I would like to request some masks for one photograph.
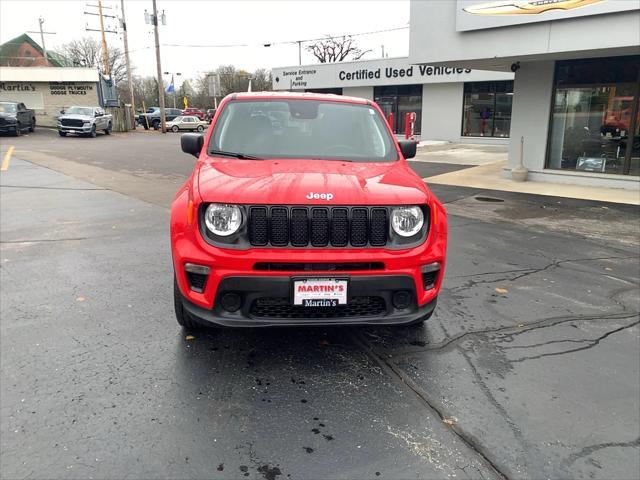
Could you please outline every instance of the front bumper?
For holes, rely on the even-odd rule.
[[[194,304],[182,296],[183,307],[198,323],[229,327],[260,327],[326,325],[398,325],[418,322],[429,317],[435,308],[437,296],[424,305],[418,306],[413,278],[409,276],[369,275],[365,276],[350,276],[349,282],[347,307],[321,307],[309,308],[291,305],[292,278],[288,276],[267,277],[249,276],[228,277],[220,283],[214,306],[210,309]],[[234,311],[226,310],[223,298],[228,294],[235,294],[241,298],[241,307]],[[411,297],[406,307],[396,308],[393,298],[394,293],[400,291],[407,292]]]
[[[0,125],[0,133],[13,133],[15,132],[17,128],[17,124],[3,124],[5,125]]]
[[[92,125],[84,126],[80,127],[66,126],[57,125],[59,126],[57,128],[59,132],[70,133],[90,133],[92,129]]]

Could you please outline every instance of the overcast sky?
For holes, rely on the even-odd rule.
[[[160,37],[163,71],[182,72],[184,78],[192,78],[225,63],[249,70],[298,64],[298,48],[296,44],[264,47],[264,43],[302,40],[329,35],[366,32],[408,26],[409,20],[409,1],[324,0],[252,1],[248,0],[212,1],[158,0],[158,9],[166,12],[167,26],[160,26]],[[44,29],[57,34],[44,36],[47,49],[53,49],[73,39],[88,35],[100,40],[100,32],[87,32],[84,27],[99,29],[99,17],[86,15],[82,12],[98,10],[85,5],[97,5],[97,0],[66,0],[62,1],[0,0],[0,42],[4,42],[27,31],[38,31],[38,18],[41,14],[45,18]],[[144,11],[153,9],[151,0],[125,0],[125,11],[129,34],[129,46],[135,75],[154,75],[156,70],[152,27],[144,23]],[[409,29],[356,37],[359,45],[372,51],[363,58],[381,58],[381,44],[389,57],[407,56]],[[120,0],[104,0],[105,13],[120,16]],[[248,47],[220,48],[196,47],[172,47],[164,44],[197,45],[244,44]],[[107,43],[122,48],[121,34],[107,34]],[[314,63],[315,59],[308,53],[303,51],[303,64]],[[118,21],[108,18],[107,29],[117,29]],[[40,34],[30,34],[39,44]]]

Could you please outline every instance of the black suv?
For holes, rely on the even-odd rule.
[[[159,129],[161,121],[160,118],[160,107],[149,107],[146,112],[138,116],[138,123],[144,127],[147,131],[150,128]],[[182,110],[173,108],[165,108],[165,120],[166,122],[174,120],[178,116],[182,115]]]

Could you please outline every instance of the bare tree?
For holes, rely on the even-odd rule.
[[[363,50],[358,47],[352,36],[332,37],[328,36],[324,39],[316,42],[304,48],[314,55],[320,63],[327,63],[340,62],[346,60],[359,60],[367,53],[372,50]]]
[[[264,69],[256,69],[252,76],[252,89],[257,92],[262,91],[272,91],[272,85],[271,74],[270,70]]]
[[[66,44],[62,45],[58,53],[69,59],[73,66],[80,66],[104,69],[100,42],[91,37],[83,37],[77,40],[73,40]],[[117,47],[111,47],[109,50],[109,65],[112,78],[117,85],[126,79],[126,64],[123,52]]]

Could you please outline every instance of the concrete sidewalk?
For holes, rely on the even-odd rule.
[[[516,182],[503,176],[503,171],[507,164],[507,146],[485,146],[457,144],[453,144],[446,147],[430,150],[421,149],[416,157],[418,161],[427,163],[432,162],[465,165],[474,165],[473,167],[424,178],[427,183],[501,191],[606,202],[635,205],[640,205],[640,182],[636,189],[621,189],[534,181]]]

